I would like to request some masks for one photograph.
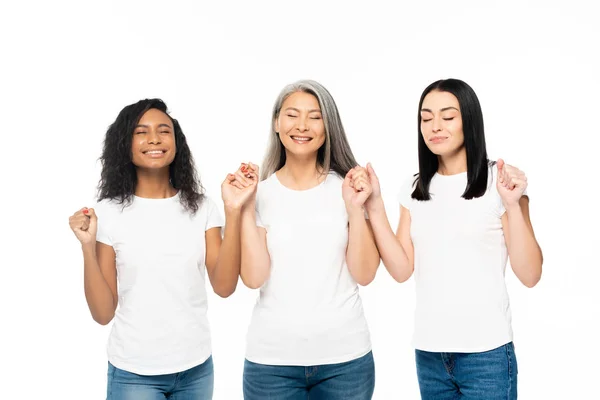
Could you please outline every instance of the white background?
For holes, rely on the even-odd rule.
[[[398,213],[395,197],[402,180],[417,169],[417,104],[423,88],[439,78],[462,78],[476,90],[483,107],[490,158],[501,157],[528,173],[532,221],[545,258],[543,280],[533,289],[524,288],[507,267],[507,280],[512,306],[521,399],[589,399],[597,396],[599,319],[598,207],[596,197],[600,115],[599,54],[600,29],[594,1],[533,2],[437,1],[407,3],[300,1],[291,2],[167,1],[41,1],[3,2],[0,7],[1,192],[1,329],[2,399],[103,399],[106,385],[106,342],[110,328],[97,325],[91,318],[83,294],[81,248],[68,226],[68,216],[82,206],[92,206],[100,169],[98,161],[104,133],[123,106],[146,97],[164,98],[187,136],[208,194],[219,202],[221,180],[242,161],[260,162],[266,148],[272,104],[283,85],[304,78],[317,79],[331,91],[338,105],[352,147],[360,163],[372,162],[381,179],[392,225],[396,225]],[[410,346],[414,305],[414,283],[396,284],[382,266],[374,282],[361,291],[371,332],[376,364],[376,399],[418,399],[413,350]],[[215,367],[215,399],[240,399],[246,330],[257,293],[240,286],[233,296],[224,300],[212,295],[209,300]]]

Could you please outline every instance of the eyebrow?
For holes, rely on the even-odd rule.
[[[454,110],[459,111],[457,108],[450,106],[452,107],[447,107],[440,109],[440,112],[442,112],[450,110]],[[421,112],[425,112],[434,113],[429,109],[423,108],[422,107]]]
[[[291,110],[298,112],[300,112],[300,110],[296,108],[292,107],[288,107],[284,110],[286,111]],[[321,110],[319,109],[312,109],[308,111],[309,113],[316,112],[321,112]]]
[[[158,128],[164,127],[172,129],[170,125],[162,123],[158,125]],[[135,127],[138,128],[149,128],[149,126],[144,124],[139,124]]]

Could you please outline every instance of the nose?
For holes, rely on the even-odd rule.
[[[306,118],[301,118],[303,117],[299,118],[298,117],[297,128],[300,132],[304,132],[308,130],[309,130],[309,126],[307,123]]]
[[[147,135],[147,138],[148,144],[152,144],[156,145],[161,143],[160,137],[158,133],[155,129],[150,129]]]
[[[438,132],[442,130],[442,122],[440,118],[438,117],[434,117],[432,122],[432,128],[433,132]]]

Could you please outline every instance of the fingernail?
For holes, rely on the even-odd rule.
[[[83,212],[84,214],[88,214],[89,212],[89,210],[88,209],[84,209]]]

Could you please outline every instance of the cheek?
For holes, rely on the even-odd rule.
[[[276,126],[276,131],[285,133],[293,129],[294,125],[291,121],[287,120],[280,120],[278,124]]]

